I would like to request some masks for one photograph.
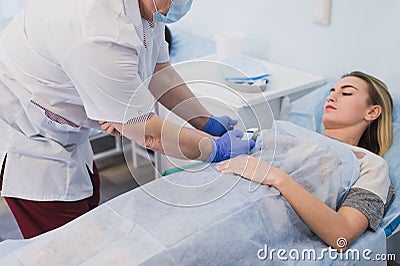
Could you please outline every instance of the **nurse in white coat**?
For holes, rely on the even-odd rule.
[[[185,84],[178,85],[180,78],[173,68],[169,68],[168,46],[164,39],[164,23],[174,22],[185,14],[191,6],[191,0],[28,0],[26,4],[15,18],[0,35],[0,158],[3,165],[0,180],[1,193],[10,207],[25,238],[32,237],[60,226],[96,206],[99,199],[99,181],[89,140],[90,128],[99,128],[99,121],[104,121],[101,126],[112,134],[121,133],[145,147],[177,157],[213,162],[224,160],[242,153],[248,153],[254,142],[240,140],[241,134],[234,130],[224,133],[236,123],[227,117],[218,118],[211,116],[195,98]],[[197,129],[182,128],[164,121],[151,111],[154,100],[150,92],[169,109],[175,108],[178,114]],[[164,69],[167,74],[149,84],[145,82],[154,73]],[[189,103],[190,109],[182,107],[185,102]],[[210,134],[224,136],[211,139]],[[173,90],[160,89],[160,84]]]

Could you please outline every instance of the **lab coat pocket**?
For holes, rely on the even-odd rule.
[[[35,103],[31,102],[27,107],[27,114],[32,124],[36,126],[39,131],[39,134],[45,137],[53,140],[59,143],[64,146],[81,143],[83,140],[87,139],[89,134],[89,130],[82,130],[81,127],[72,125],[67,122],[63,123],[58,122],[55,117],[51,117],[56,115],[56,114],[46,111]],[[57,117],[62,119],[62,116]]]

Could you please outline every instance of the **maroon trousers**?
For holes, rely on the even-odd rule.
[[[30,238],[41,234],[61,226],[94,208],[94,207],[98,206],[100,198],[100,179],[96,165],[93,162],[93,175],[89,172],[93,188],[93,194],[91,197],[81,200],[69,202],[55,201],[34,201],[8,197],[4,197],[15,218],[22,234],[24,238]],[[0,190],[1,192],[5,161],[7,160],[4,160],[0,176]]]

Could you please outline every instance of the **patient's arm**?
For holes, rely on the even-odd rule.
[[[129,139],[134,141],[141,146],[171,156],[182,159],[205,160],[210,156],[212,148],[211,144],[210,135],[201,131],[180,126],[161,119],[156,115],[155,115],[145,122],[132,124],[124,124],[101,122],[101,128],[111,134],[117,136],[121,134]]]
[[[362,234],[368,228],[368,220],[366,216],[356,209],[348,206],[343,206],[337,211],[332,209],[309,192],[302,187],[299,183],[283,171],[275,167],[271,166],[260,160],[250,156],[238,157],[228,161],[221,163],[217,170],[227,173],[234,173],[240,175],[245,178],[260,183],[272,186],[279,190],[281,194],[289,203],[299,216],[308,226],[317,235],[326,243],[337,250],[344,250]],[[347,240],[347,247],[339,246],[337,242],[341,237]]]

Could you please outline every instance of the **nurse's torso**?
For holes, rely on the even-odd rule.
[[[163,40],[164,25],[152,25],[140,18],[137,0],[28,0],[26,4],[10,24],[0,34],[0,90],[3,95],[9,95],[0,100],[1,106],[0,117],[6,118],[0,125],[3,143],[0,142],[0,160],[7,154],[7,163],[4,178],[2,195],[37,200],[76,200],[91,196],[92,188],[86,167],[91,168],[93,156],[88,138],[90,128],[98,127],[98,123],[88,118],[80,96],[73,83],[63,68],[63,63],[67,60],[71,51],[82,42],[100,42],[110,39],[133,52],[132,56],[138,56],[138,73],[142,80],[148,79],[153,72]],[[64,123],[55,122],[44,110],[60,118]],[[27,173],[31,173],[34,178],[26,177]]]

